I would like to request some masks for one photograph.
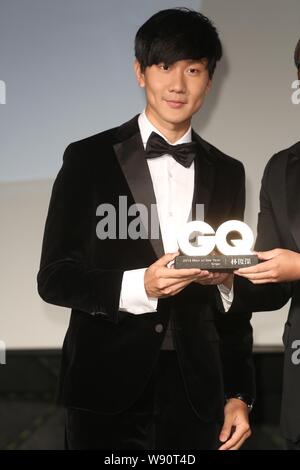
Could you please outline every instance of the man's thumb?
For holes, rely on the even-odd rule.
[[[175,257],[179,255],[179,251],[178,251],[174,253],[168,253],[164,255],[160,258],[154,263],[160,266],[167,266],[169,262],[175,259]]]
[[[228,421],[228,423],[227,424],[225,419],[225,422],[219,436],[219,440],[222,442],[223,442],[227,441],[230,436],[231,430],[231,426]]]
[[[266,261],[273,258],[276,255],[275,250],[271,250],[267,251],[263,251],[259,252],[256,253],[259,259],[265,261]]]

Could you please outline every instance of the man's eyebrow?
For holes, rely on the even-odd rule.
[[[205,58],[201,58],[203,59],[188,59],[187,62],[190,63],[195,63],[205,65],[205,64],[207,61],[207,59]]]

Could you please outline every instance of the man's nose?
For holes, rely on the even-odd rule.
[[[185,93],[186,91],[185,77],[183,71],[179,70],[174,70],[170,77],[169,88],[169,92],[181,93]]]

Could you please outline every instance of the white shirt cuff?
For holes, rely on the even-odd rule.
[[[119,310],[128,312],[134,314],[142,314],[151,312],[155,312],[157,308],[158,299],[149,297],[148,296],[145,290],[144,281],[144,275],[147,268],[125,271],[123,275],[120,298],[119,306]]]
[[[229,288],[222,284],[221,284],[217,286],[219,290],[221,298],[224,308],[225,312],[228,312],[232,304],[234,296],[234,293],[233,284],[231,288]]]

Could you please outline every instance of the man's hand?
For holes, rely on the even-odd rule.
[[[179,255],[179,252],[174,253],[166,254],[146,269],[144,279],[144,283],[146,292],[149,297],[159,298],[172,296],[177,294],[189,284],[197,279],[205,278],[209,275],[208,271],[202,271],[199,269],[186,268],[188,269],[177,269],[166,267],[175,257]]]
[[[247,405],[241,399],[232,398],[227,401],[224,410],[225,417],[223,427],[219,436],[219,440],[225,443],[217,450],[236,450],[240,448],[246,439],[250,437],[251,431],[249,424],[248,409]]]
[[[264,262],[252,267],[246,268],[241,268],[234,273],[248,279],[254,284],[275,283],[286,281],[294,281],[300,279],[300,254],[286,249],[275,249],[270,251],[260,252],[256,252],[258,258]]]
[[[222,284],[231,289],[233,282],[233,275],[230,273],[221,273],[213,272],[215,273],[210,272],[207,276],[203,276],[198,278],[193,282],[195,282],[202,285],[217,285]]]

